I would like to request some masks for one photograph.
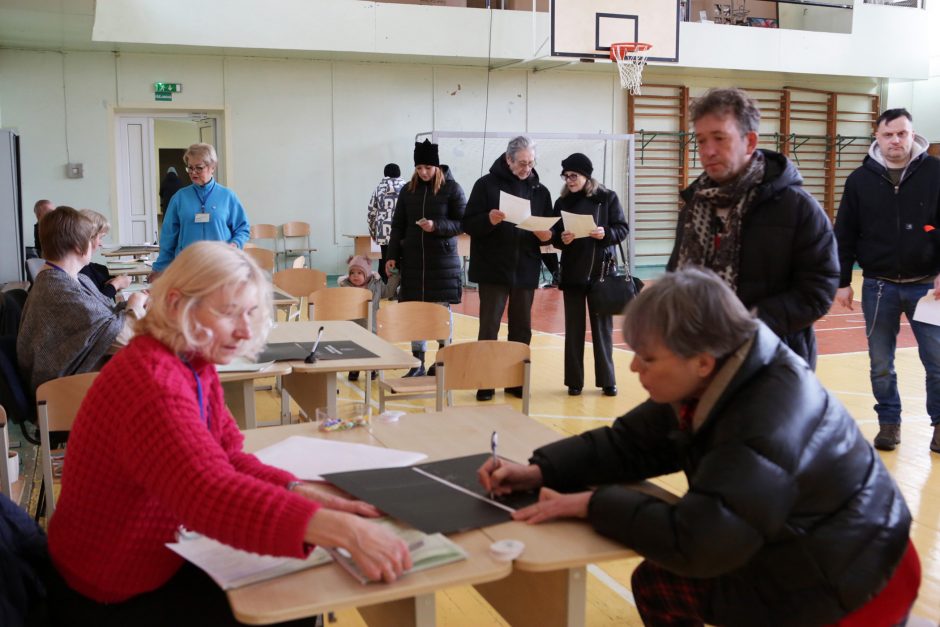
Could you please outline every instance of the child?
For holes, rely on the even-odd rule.
[[[371,261],[363,256],[351,256],[348,261],[348,275],[339,278],[338,285],[342,287],[358,287],[370,290],[373,294],[372,305],[372,313],[373,327],[370,331],[375,332],[375,322],[380,300],[383,296],[385,289],[385,285],[377,273],[373,272]],[[358,381],[359,371],[351,371],[349,375],[349,381]],[[361,326],[366,327],[366,319],[356,321]],[[375,379],[377,373],[373,370],[371,378]]]

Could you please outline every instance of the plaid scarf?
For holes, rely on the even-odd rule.
[[[716,272],[731,289],[736,290],[738,280],[742,221],[746,212],[750,207],[765,173],[765,159],[763,153],[755,151],[747,166],[740,176],[724,184],[717,183],[705,173],[701,174],[693,185],[694,191],[689,209],[685,214],[677,265],[679,269],[689,266],[703,266]],[[728,208],[729,212],[723,224],[717,213],[718,209]]]

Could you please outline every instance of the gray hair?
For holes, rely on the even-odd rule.
[[[690,267],[665,275],[643,290],[625,310],[624,339],[635,350],[640,350],[651,342],[661,341],[670,351],[682,357],[691,357],[705,352],[719,359],[729,355],[756,333],[759,323],[747,310],[732,290],[713,272],[703,268]]]
[[[218,157],[215,149],[211,144],[203,143],[197,143],[189,146],[183,156],[184,162],[188,165],[193,165],[189,162],[192,160],[215,167],[218,163]]]
[[[515,155],[522,150],[532,150],[534,154],[536,151],[536,142],[527,136],[517,136],[509,141],[506,151],[507,156],[510,160],[515,161]]]
[[[731,115],[735,118],[742,136],[750,132],[758,132],[761,114],[757,102],[744,91],[738,88],[712,88],[691,103],[690,108],[690,118],[693,125],[698,119],[710,114],[721,116]]]

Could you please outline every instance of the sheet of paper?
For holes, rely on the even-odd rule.
[[[292,436],[284,440],[254,453],[262,462],[285,470],[304,480],[322,480],[323,474],[391,467],[402,467],[411,465],[426,459],[427,455],[415,452],[358,444],[339,442],[301,436]]]
[[[261,555],[240,550],[203,536],[196,534],[176,542],[165,544],[168,548],[204,571],[225,591],[323,564],[333,561],[325,549],[318,547],[305,559]]]
[[[575,238],[588,237],[591,231],[598,227],[594,221],[593,216],[572,213],[564,211],[560,211],[565,231],[569,231],[575,234]]]
[[[258,363],[251,362],[243,359],[236,359],[228,364],[216,364],[216,368],[217,372],[261,372],[274,363],[273,361],[270,361]]]
[[[501,191],[500,198],[499,209],[506,214],[505,220],[512,223],[517,224],[521,223],[527,218],[531,216],[531,204],[529,200]]]
[[[551,229],[551,227],[561,218],[555,217],[544,217],[530,216],[523,221],[517,224],[518,228],[529,231],[546,231]]]
[[[375,253],[381,253],[381,248],[379,244],[373,239],[370,238],[370,252]]]
[[[916,306],[913,319],[920,322],[940,326],[940,300],[935,299],[932,289],[930,292],[919,300]]]

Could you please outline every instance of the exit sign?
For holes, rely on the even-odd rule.
[[[167,93],[159,92],[155,94],[155,101],[172,101],[172,93]]]
[[[159,94],[160,93],[182,93],[182,83],[154,82],[154,92]]]

